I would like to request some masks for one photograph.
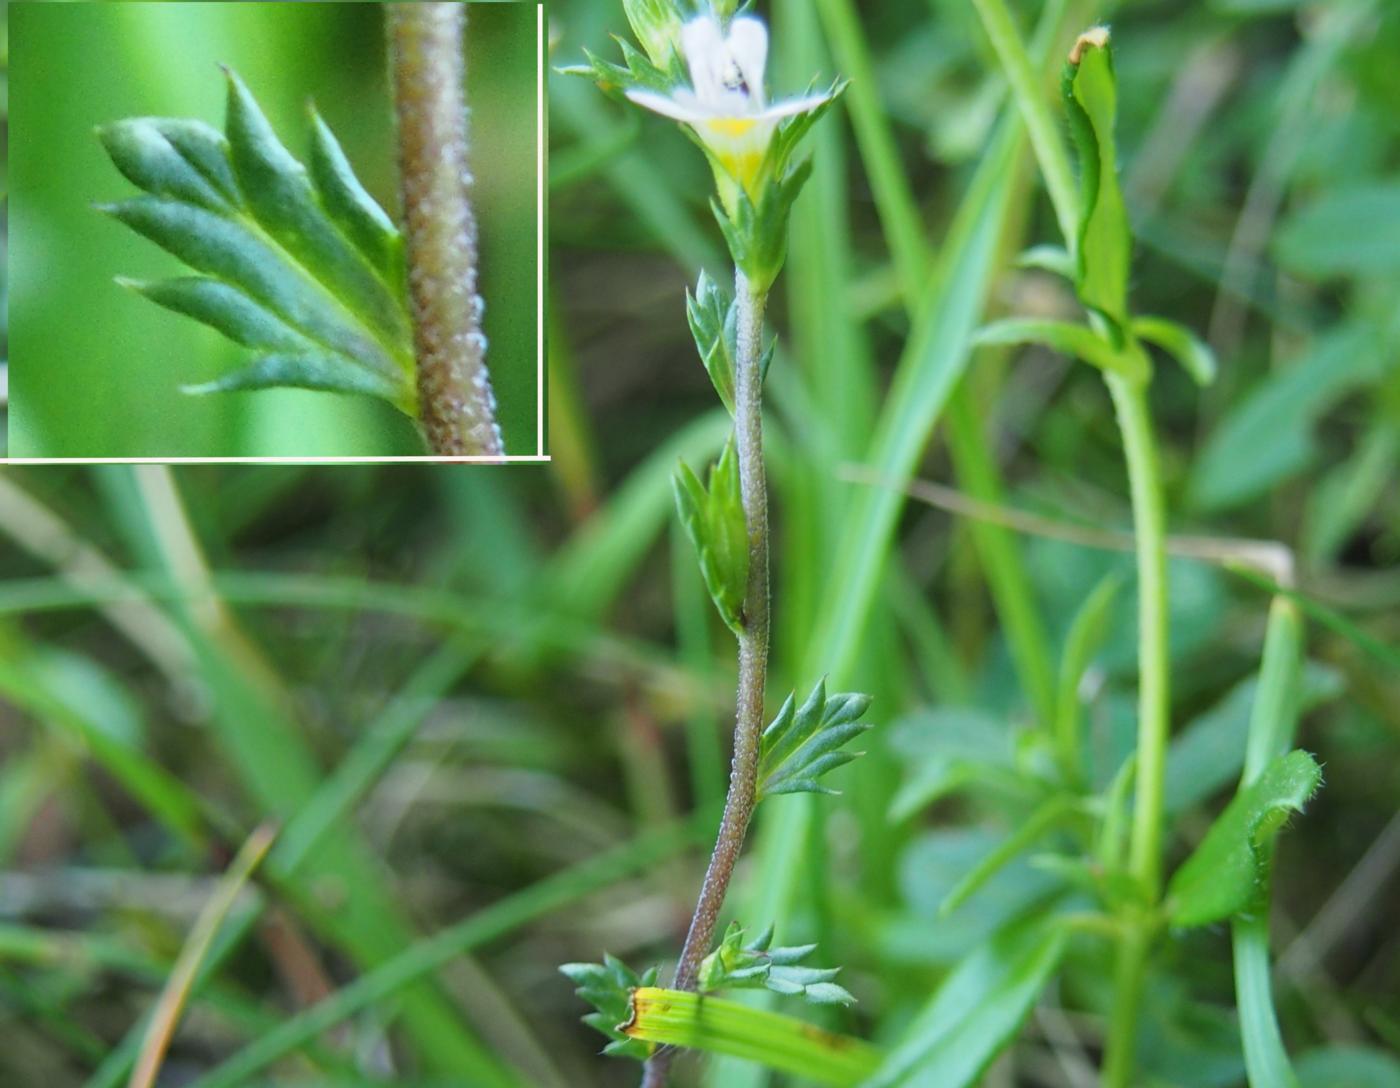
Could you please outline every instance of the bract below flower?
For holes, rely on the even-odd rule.
[[[830,94],[812,95],[768,104],[763,89],[769,38],[763,21],[750,15],[733,18],[725,31],[715,16],[706,14],[690,20],[681,27],[681,46],[691,77],[691,85],[674,88],[668,95],[633,87],[626,96],[639,105],[690,126],[732,180],[742,186],[751,199],[757,200],[767,153],[780,119],[817,109],[830,98]]]

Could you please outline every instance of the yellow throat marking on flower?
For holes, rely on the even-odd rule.
[[[757,123],[756,119],[737,117],[731,118],[714,119],[707,122],[707,125],[715,134],[734,139],[740,138],[751,132]]]

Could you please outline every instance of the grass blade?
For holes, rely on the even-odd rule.
[[[303,1047],[357,1011],[397,993],[459,956],[636,872],[643,871],[709,835],[715,814],[705,810],[685,822],[642,835],[627,845],[581,863],[507,897],[455,925],[416,942],[318,1004],[291,1017],[192,1084],[188,1088],[233,1088],[281,1057]]]
[[[276,835],[275,824],[263,824],[254,830],[233,860],[227,872],[197,918],[155,1006],[135,1069],[129,1082],[130,1088],[154,1088],[161,1064],[182,1013],[189,1000],[198,969],[208,954],[218,931],[241,891],[267,853]]]

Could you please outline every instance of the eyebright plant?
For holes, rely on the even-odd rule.
[[[679,517],[695,548],[703,579],[718,612],[738,641],[738,687],[732,771],[721,824],[670,992],[757,986],[822,1002],[848,1002],[851,995],[832,981],[837,970],[798,966],[813,947],[770,949],[771,930],[746,946],[736,922],[712,950],[718,916],[756,804],[766,796],[794,792],[834,792],[817,778],[856,757],[842,747],[867,726],[859,722],[870,698],[855,694],[826,695],[824,681],[799,708],[791,695],[769,728],[763,729],[769,642],[768,523],[761,400],[773,346],[764,347],[762,324],[767,295],[784,262],[789,211],[811,169],[796,157],[802,138],[844,88],[839,81],[822,91],[770,102],[765,84],[769,35],[761,18],[718,0],[685,11],[673,0],[623,0],[641,50],[622,40],[623,66],[588,55],[589,64],[565,70],[593,78],[606,93],[679,123],[706,156],[716,181],[713,209],[735,266],[733,294],[704,272],[687,300],[687,317],[702,362],[734,423],[733,433],[705,479],[681,463],[674,485]],[[568,965],[566,975],[590,983],[578,991],[599,1010],[588,1018],[614,1040],[607,1052],[648,1058],[643,1084],[655,1088],[666,1082],[672,1052],[663,1048],[646,1055],[619,1046],[621,990],[635,975],[609,960],[603,965]]]
[[[160,305],[205,323],[255,353],[250,365],[208,383],[183,386],[185,392],[200,393],[288,386],[372,395],[416,419],[417,404],[402,234],[358,181],[333,134],[312,107],[310,170],[284,148],[243,81],[227,68],[228,94],[225,133],[196,120],[141,118],[120,120],[99,128],[98,135],[116,167],[147,194],[98,207],[184,261],[200,275],[161,282],[117,280]]]

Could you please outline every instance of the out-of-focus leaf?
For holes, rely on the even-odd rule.
[[[1349,1045],[1335,1045],[1312,1050],[1300,1056],[1295,1063],[1295,1071],[1301,1088],[1400,1088],[1400,1058],[1388,1052],[1361,1046]]]
[[[1351,454],[1322,476],[1312,490],[1306,505],[1302,550],[1310,565],[1332,562],[1345,543],[1380,506],[1385,491],[1400,472],[1400,422],[1381,418],[1362,436]]]
[[[226,135],[196,121],[149,118],[124,119],[102,126],[97,133],[119,171],[148,194],[99,207],[190,265],[201,276],[164,283],[121,281],[162,306],[197,319],[258,354],[249,368],[210,382],[185,387],[191,393],[288,386],[373,395],[388,401],[409,415],[415,414],[416,400],[401,234],[360,185],[329,129],[314,115],[310,174],[281,144],[242,81],[229,71]]]
[[[1378,379],[1394,365],[1394,353],[1385,351],[1384,339],[1376,328],[1353,323],[1327,335],[1302,359],[1282,367],[1231,408],[1213,432],[1194,467],[1189,490],[1194,504],[1204,510],[1219,510],[1241,505],[1309,464],[1315,451],[1311,430],[1318,418],[1352,389]]]
[[[1081,217],[1075,255],[1079,298],[1085,305],[1105,318],[1113,328],[1122,330],[1127,314],[1127,287],[1130,270],[1132,241],[1126,209],[1118,182],[1116,142],[1114,132],[1117,109],[1116,79],[1107,29],[1099,27],[1081,36],[1063,75],[1062,88],[1070,129],[1079,155]]]
[[[1255,908],[1257,895],[1271,866],[1273,841],[1291,812],[1299,812],[1321,783],[1321,768],[1307,752],[1296,750],[1274,761],[1253,785],[1237,794],[1211,827],[1203,841],[1171,878],[1167,895],[1171,923],[1182,927],[1208,924]]]
[[[1039,344],[1080,359],[1107,373],[1116,373],[1135,381],[1145,381],[1149,376],[1147,361],[1138,351],[1119,351],[1087,326],[1060,321],[1032,319],[1007,319],[995,322],[979,330],[973,338],[977,345]]]
[[[975,1083],[985,1068],[1011,1042],[1063,955],[1067,932],[1052,918],[1039,918],[1010,928],[972,951],[953,969],[906,1031],[903,1039],[864,1088],[958,1088]]]
[[[1332,190],[1286,218],[1275,236],[1274,251],[1279,262],[1296,275],[1312,279],[1340,276],[1366,277],[1391,275],[1400,271],[1400,184],[1392,182],[1351,186]]]
[[[1257,677],[1250,677],[1237,685],[1214,706],[1191,721],[1174,736],[1168,751],[1164,787],[1164,806],[1169,813],[1180,812],[1209,798],[1238,776],[1243,765],[1251,711],[1258,685]],[[1309,662],[1303,669],[1299,695],[1299,711],[1304,712],[1342,693],[1344,686],[1342,676],[1331,667]]]
[[[981,781],[1014,782],[1014,748],[1012,732],[1006,724],[973,708],[942,707],[914,713],[890,728],[891,743],[912,769],[891,800],[889,816],[893,820],[903,820],[942,797],[970,783]]]
[[[1159,317],[1134,317],[1131,330],[1139,338],[1157,346],[1175,358],[1199,386],[1209,386],[1215,379],[1217,372],[1217,363],[1213,351],[1189,329],[1175,322]]]

